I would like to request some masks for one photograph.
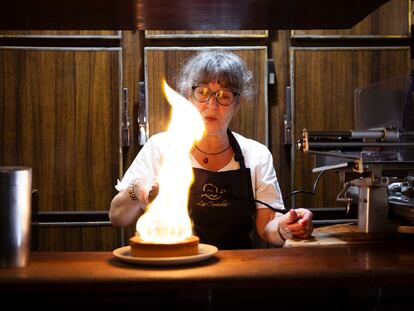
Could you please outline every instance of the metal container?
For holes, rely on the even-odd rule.
[[[4,268],[23,267],[27,265],[30,251],[30,237],[31,215],[31,195],[32,173],[31,168],[25,167],[0,167],[0,268]]]

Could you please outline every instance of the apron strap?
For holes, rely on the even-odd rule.
[[[235,161],[239,162],[240,168],[244,170],[246,168],[243,155],[240,147],[236,139],[230,129],[227,129],[227,132],[230,144],[232,147],[235,153]]]
[[[255,208],[255,202],[250,174],[251,174],[250,170],[246,168],[243,155],[239,144],[230,129],[227,129],[227,133],[229,138],[230,143],[235,153],[235,159],[238,163],[239,161],[240,168],[244,175],[247,183],[249,195],[249,200],[251,205],[254,210]]]

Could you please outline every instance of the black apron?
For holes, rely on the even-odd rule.
[[[252,243],[250,238],[250,234],[253,228],[253,216],[256,210],[252,188],[250,169],[245,167],[244,159],[239,145],[233,134],[228,130],[229,141],[235,153],[235,159],[240,165],[240,169],[236,170],[221,172],[213,172],[203,169],[193,168],[194,176],[194,182],[191,187],[188,207],[190,216],[193,222],[194,233],[200,238],[200,242],[216,246],[220,249],[243,249],[252,248]]]

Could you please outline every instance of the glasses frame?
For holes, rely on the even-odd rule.
[[[196,85],[198,86],[192,86],[192,91],[194,99],[199,102],[204,103],[208,102],[211,98],[213,95],[216,99],[217,103],[221,106],[228,107],[232,105],[233,104],[236,97],[240,95],[239,94],[231,90],[227,89],[221,89],[215,92],[212,91],[209,87],[201,85]],[[232,93],[234,97],[231,103],[227,105],[226,104],[222,104],[217,96],[218,93],[223,90],[228,91]],[[199,87],[205,87],[209,89],[211,93],[209,97],[205,100],[204,101],[198,100],[195,96],[195,89]]]

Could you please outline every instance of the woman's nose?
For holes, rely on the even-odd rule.
[[[212,95],[208,101],[208,105],[210,109],[217,108],[219,108],[219,104],[217,99],[216,96]]]

